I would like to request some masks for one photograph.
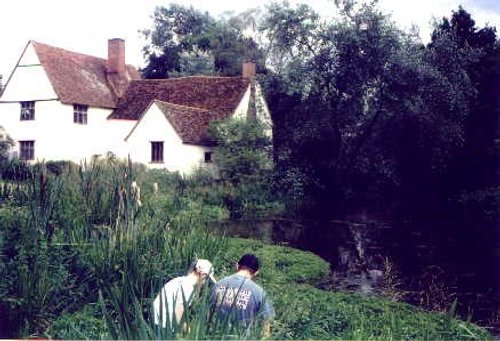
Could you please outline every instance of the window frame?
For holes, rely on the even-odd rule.
[[[150,162],[153,163],[163,163],[164,161],[164,141],[150,141],[151,145],[151,158]]]
[[[21,140],[23,141],[19,141],[19,158],[24,161],[31,161],[35,159],[35,141],[33,140]]]
[[[88,105],[77,104],[73,104],[73,123],[77,124],[86,125],[88,124]]]
[[[31,121],[35,119],[35,101],[23,101],[21,102],[20,103],[21,107],[20,112],[20,120],[23,121]]]

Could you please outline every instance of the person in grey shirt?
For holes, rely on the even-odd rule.
[[[263,336],[268,337],[270,333],[270,322],[275,314],[271,301],[264,290],[252,280],[259,274],[260,264],[258,258],[252,254],[244,254],[238,262],[236,268],[236,273],[220,280],[213,288],[211,294],[211,301],[218,319],[234,319],[241,326],[246,328],[254,325],[255,321],[261,322],[263,329]]]

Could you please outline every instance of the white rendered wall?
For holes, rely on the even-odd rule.
[[[112,152],[116,156],[123,159],[127,159],[129,155],[128,145],[125,139],[128,135],[134,126],[136,125],[137,121],[133,120],[127,120],[107,119],[101,133],[102,136],[107,136],[107,141],[105,145],[101,149],[104,156],[108,152]]]
[[[89,160],[93,155],[104,154],[109,151],[114,137],[111,129],[106,130],[107,122],[107,117],[110,113],[110,109],[104,109],[90,107],[87,112],[87,124],[74,124],[73,119],[73,104],[62,104],[57,101],[35,101],[35,120],[20,121],[20,103],[10,103],[0,104],[0,124],[4,125],[7,132],[16,142],[16,148],[19,153],[18,141],[29,140],[35,141],[35,159],[39,161],[58,160],[69,160],[79,163],[85,159]],[[3,117],[7,118],[4,122]]]
[[[236,118],[242,119],[246,118],[248,110],[249,102],[250,101],[251,89],[249,85],[244,95],[241,100],[233,114],[233,117]]]
[[[267,136],[272,137],[272,122],[270,112],[266,102],[263,95],[260,85],[256,82],[255,87],[256,105],[257,119],[264,124],[266,129],[265,132]]]
[[[99,154],[103,155],[110,151],[116,154],[120,153],[125,154],[126,148],[124,138],[133,125],[133,121],[122,121],[110,123],[107,118],[111,112],[111,109],[89,107],[87,113],[87,124],[74,124],[73,119],[73,103],[63,104],[57,100],[57,96],[31,44],[29,44],[14,71],[0,100],[0,124],[15,141],[15,152],[19,153],[19,145],[18,141],[29,140],[35,141],[35,160],[70,160],[78,163],[95,155]],[[20,120],[21,101],[35,101],[35,119],[24,121]]]
[[[33,46],[29,44],[21,58],[19,63],[14,70],[9,80],[6,88],[0,100],[4,102],[11,101],[26,101],[41,100],[56,99],[57,96],[34,50]]]
[[[128,149],[132,161],[142,163],[146,165],[150,168],[165,168],[169,171],[173,172],[177,171],[183,174],[189,174],[195,169],[200,166],[204,166],[204,153],[210,149],[194,145],[184,144],[164,115],[157,106],[153,103],[127,139]],[[151,142],[163,142],[164,154],[164,158],[163,163],[151,162]]]

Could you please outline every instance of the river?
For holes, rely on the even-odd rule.
[[[332,276],[317,285],[328,290],[349,290],[376,295],[383,295],[421,306],[426,309],[438,311],[448,311],[456,300],[456,312],[461,318],[470,319],[479,324],[493,329],[494,334],[498,334],[500,330],[500,247],[496,228],[482,224],[469,225],[465,228],[456,223],[423,224],[349,220],[303,221],[280,219],[229,220],[223,228],[228,235],[262,240],[269,243],[286,245],[313,252],[331,263]]]

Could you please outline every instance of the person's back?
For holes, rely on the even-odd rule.
[[[209,278],[212,282],[216,282],[213,276],[213,268],[211,263],[205,259],[200,259],[194,262],[186,276],[176,277],[165,284],[156,297],[153,303],[153,320],[156,325],[160,325],[165,328],[169,325],[172,329],[175,321],[179,324],[186,307],[190,305],[195,288],[204,285],[206,278]]]
[[[264,290],[251,279],[256,276],[259,271],[259,261],[254,255],[248,254],[242,257],[238,263],[237,272],[219,281],[214,287],[211,294],[211,301],[213,305],[214,312],[218,318],[224,320],[237,321],[241,326],[246,327],[251,325],[256,321],[263,322],[265,333],[268,333],[269,321],[274,317],[274,310],[271,303]]]
[[[172,279],[164,286],[153,302],[154,312],[154,323],[160,325],[160,323],[164,329],[167,325],[167,321],[171,328],[173,325],[175,311],[174,307],[178,305],[189,305],[194,288],[187,276],[183,276]]]
[[[270,305],[265,304],[267,298],[264,290],[251,279],[238,274],[234,274],[219,281],[215,287],[213,293],[214,297],[214,301],[220,311],[216,312],[223,318],[228,317],[232,312],[236,319],[246,326],[257,317],[262,316],[263,319],[268,319],[272,314]]]

